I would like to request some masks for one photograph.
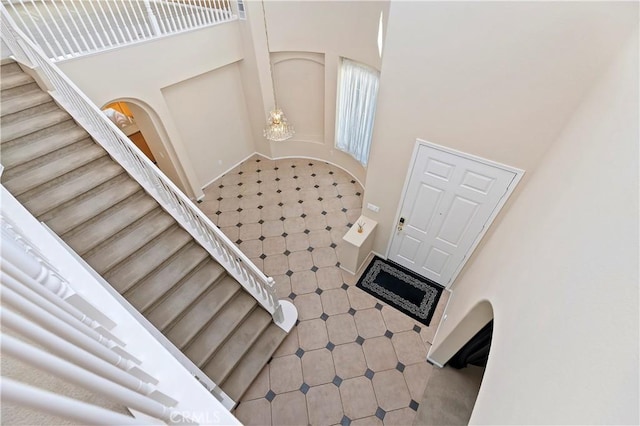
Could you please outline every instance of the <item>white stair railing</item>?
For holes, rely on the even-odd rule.
[[[51,387],[52,377],[84,388],[96,401],[103,400],[128,408],[134,417],[41,389],[40,381],[11,368],[3,369],[0,392],[3,406],[14,404],[85,424],[238,424],[237,419],[210,393],[140,324],[85,270],[65,248],[2,187],[0,221],[2,251],[0,258],[0,321],[2,325],[0,340],[3,356],[26,365],[48,379],[46,387]],[[53,266],[60,263],[60,269]]]
[[[55,61],[79,56],[107,49],[238,19],[232,10],[232,4],[227,0],[38,0],[1,0],[4,5],[21,30],[33,41],[42,48],[46,56]]]
[[[124,169],[214,257],[272,316],[275,323],[288,333],[297,321],[297,310],[291,302],[285,300],[279,301],[275,294],[275,283],[273,278],[265,276],[246,255],[207,218],[188,197],[141,152],[118,127],[107,118],[59,69],[32,41],[28,39],[16,25],[4,6],[0,6],[0,35],[16,59],[36,69],[42,74],[53,89],[51,95]]]

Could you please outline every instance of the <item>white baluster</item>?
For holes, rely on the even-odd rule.
[[[131,41],[140,41],[140,36],[136,28],[136,25],[133,20],[129,9],[127,5],[124,0],[120,0],[122,7],[116,7],[120,10],[124,10],[124,16],[127,18],[128,22],[126,25],[126,28],[131,28],[128,31],[131,37]],[[121,15],[122,17],[122,12]],[[135,12],[134,15],[135,17]]]
[[[78,53],[82,53],[87,52],[91,50],[91,48],[77,24],[72,12],[69,9],[66,2],[64,0],[60,0],[60,2],[64,8],[66,13],[65,14],[67,19],[71,22],[77,33],[80,40],[85,48],[79,47]],[[73,35],[67,24],[65,19],[65,25],[72,37]],[[78,41],[74,39],[79,46]]]
[[[111,334],[104,326],[92,318],[88,316],[77,307],[55,295],[34,280],[29,278],[25,273],[13,265],[9,263],[6,259],[2,259],[1,268],[2,266],[2,272],[9,275],[34,292],[59,308],[63,310],[76,319],[93,329],[97,332],[120,345],[125,344]]]
[[[28,12],[25,7],[25,13],[30,19],[33,26],[38,33],[45,44],[49,49],[51,51],[52,57],[57,57],[59,58],[64,57],[64,51],[53,35],[53,39],[54,43],[57,47],[57,52],[52,46],[49,42],[48,38],[43,34],[41,27],[35,20],[32,14]],[[32,5],[39,16],[39,20],[44,23],[45,30],[50,30],[39,10],[37,5],[31,0]]]
[[[56,12],[57,17],[59,17],[69,37],[62,36],[66,39],[68,38],[75,46],[75,50],[68,41],[66,44],[69,45],[69,54],[80,54],[83,50],[83,49],[78,42],[78,40],[74,37],[72,32],[67,23],[68,20],[72,20],[70,15],[64,16],[60,11],[57,5],[57,2],[53,1],[52,4]],[[59,30],[62,32],[58,26]]]
[[[19,290],[20,284],[16,281],[2,276],[3,285],[2,290],[3,303],[33,320],[46,329],[64,338],[75,345],[126,371],[131,371],[138,366],[132,360],[116,353],[109,348],[117,347],[114,343],[106,339],[94,330],[75,320],[65,312],[50,304],[44,303],[36,297],[32,296],[32,300],[38,300],[37,304],[19,294],[16,290]],[[149,381],[155,381],[149,375]],[[43,307],[49,309],[44,311]],[[129,357],[135,359],[133,355]]]
[[[32,39],[30,40],[36,40],[36,39],[30,29],[25,22],[22,17],[22,13],[17,10],[14,4],[14,2],[8,2],[8,3],[14,12],[14,16],[17,16],[22,26],[22,30]],[[44,41],[51,52],[53,53],[53,51],[48,44],[45,38]],[[24,4],[21,2],[22,9],[25,10]]]
[[[125,44],[131,41],[134,39],[129,28],[129,26],[125,20],[123,15],[122,12],[122,8],[118,6],[118,5],[117,1],[113,0],[114,2],[114,7],[122,23],[122,25],[118,25],[118,28],[124,28],[124,32],[126,33],[126,37],[123,40],[123,44]],[[111,10],[109,3],[107,3],[110,9]],[[119,31],[122,33],[122,30]],[[113,11],[112,14],[113,16]],[[123,36],[124,38],[124,33]]]
[[[113,38],[113,43],[110,36],[102,21],[100,18],[100,14],[105,15],[100,2],[97,3],[100,9],[100,12],[96,9],[94,5],[96,2],[91,1],[87,3],[90,5],[93,12],[93,15],[99,26],[106,41],[106,46],[113,46],[114,43],[117,43],[117,38],[110,27]],[[85,14],[95,31],[95,26],[92,19],[90,14]],[[81,1],[80,3],[83,8],[85,7],[84,4],[86,2]],[[102,43],[104,37],[99,36]],[[96,31],[97,35],[101,34]]]
[[[100,1],[96,2],[90,1],[89,3],[93,9],[94,3],[98,5],[103,19],[99,19],[101,18],[96,11],[96,17],[101,26],[105,32],[105,34],[108,34],[107,30],[105,30],[105,26],[102,21],[104,20],[106,22],[106,26],[113,39],[113,42],[111,42],[111,38],[109,38],[111,46],[120,44],[115,31],[114,30],[112,25],[109,25],[109,19],[103,7],[103,2]],[[115,21],[115,18],[112,20]]]
[[[11,263],[15,265],[29,276],[53,293],[62,298],[70,297],[74,293],[63,279],[35,257],[29,247],[24,248],[20,247],[14,238],[10,238],[7,234],[8,231],[4,222],[3,223],[2,244],[2,257]]]
[[[108,426],[117,425],[148,425],[148,421],[138,419],[100,407],[24,384],[8,378],[3,377],[0,383],[0,391],[4,403],[11,403],[27,407],[67,419],[79,424],[87,424]]]
[[[89,30],[85,22],[85,18],[89,15],[84,7],[83,2],[80,3],[84,11],[84,17],[80,13],[74,1],[71,0],[71,4],[74,10],[74,12],[87,35],[87,38],[90,40],[94,50],[98,49],[98,45],[94,39],[94,34],[104,48],[104,44],[100,38],[97,30],[91,21],[90,22],[93,28],[93,32]],[[66,3],[64,3],[64,4],[66,8]]]
[[[47,27],[55,39],[55,42],[59,45],[58,41],[58,37],[54,34],[51,28],[51,22],[59,34],[60,38],[65,45],[66,49],[61,47],[64,53],[65,52],[63,56],[69,56],[72,54],[73,50],[67,39],[67,38],[60,28],[55,17],[54,17],[49,8],[46,1],[41,1],[44,9],[50,17],[50,23],[43,19]]]
[[[139,29],[142,34],[142,39],[147,39],[154,36],[154,33],[151,28],[148,20],[145,19],[146,15],[139,1],[129,0],[129,7],[133,10],[133,14],[135,18],[137,25]]]
[[[47,372],[98,394],[104,395],[114,401],[144,413],[148,415],[168,422],[172,424],[184,420],[181,415],[168,407],[140,394],[68,362],[10,336],[2,335],[1,342],[3,353],[21,360],[40,370]]]
[[[141,380],[105,361],[77,347],[52,333],[45,330],[13,312],[4,308],[0,308],[0,317],[2,320],[3,326],[16,332],[30,340],[36,342],[49,352],[70,361],[83,368],[92,371],[101,376],[129,389],[144,395],[151,395],[156,389],[148,383]]]

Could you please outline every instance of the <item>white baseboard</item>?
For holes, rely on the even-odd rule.
[[[202,191],[203,190],[212,184],[223,176],[228,173],[236,167],[243,163],[256,154],[260,155],[262,155],[256,152],[253,152],[244,158],[227,169],[222,173],[217,176],[201,187]],[[200,201],[205,197],[204,193],[202,196],[196,200]],[[269,157],[264,157],[267,158]]]
[[[211,180],[202,187],[202,191],[226,174],[253,156],[257,155],[269,160],[294,159],[306,159],[316,161],[320,161],[329,164],[338,168],[345,172],[360,184],[364,192],[365,187],[359,179],[350,172],[341,166],[332,162],[322,159],[313,157],[303,156],[292,156],[274,157],[272,158],[265,155],[256,151],[247,156],[227,169],[216,177]],[[196,199],[201,202],[205,196],[204,194]],[[378,255],[377,253],[374,254]]]

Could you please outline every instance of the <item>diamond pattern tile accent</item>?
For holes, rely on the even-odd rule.
[[[276,395],[272,390],[269,390],[265,396],[265,400],[266,399],[270,402],[272,402]]]
[[[335,386],[339,387],[341,384],[343,380],[343,379],[336,375],[333,380],[332,382]]]
[[[281,233],[281,236],[286,238],[288,235],[285,231],[282,235]]]
[[[279,275],[275,277],[278,297],[294,300],[303,320],[298,319],[290,335],[275,353],[259,379],[251,387],[253,391],[240,404],[251,401],[252,407],[260,408],[260,423],[275,424],[287,418],[285,401],[300,403],[290,420],[297,424],[320,423],[349,425],[363,422],[372,424],[386,422],[409,424],[419,405],[417,399],[421,394],[422,380],[413,376],[430,368],[416,345],[422,344],[424,336],[416,336],[413,332],[421,334],[426,328],[407,318],[387,323],[386,304],[350,287],[359,279],[339,270],[335,251],[341,247],[339,240],[359,215],[364,191],[356,179],[327,163],[296,159],[268,160],[256,156],[229,172],[212,186],[210,192],[204,189],[207,198],[222,204],[206,213],[218,227],[232,232],[232,240],[262,267],[263,261],[271,265],[270,258],[280,257]],[[385,318],[374,338],[380,344],[386,344],[394,355],[384,369],[377,368],[371,345],[367,334],[357,328],[359,313],[367,310]],[[302,376],[285,392],[270,380],[270,371],[288,355],[301,371],[291,372]],[[357,416],[347,411],[347,405],[351,411],[361,394],[353,392],[353,380],[370,387],[373,399],[368,402],[368,408]],[[401,379],[397,386],[408,387],[409,393],[398,399],[395,391],[373,395],[373,390],[394,377]],[[314,355],[327,360],[321,380],[312,379],[314,373],[309,371],[311,365],[315,366]],[[344,308],[332,313],[329,294],[339,294],[345,301]],[[298,224],[290,229],[282,226],[290,220]],[[350,327],[348,333],[338,333],[336,327]],[[269,231],[278,221],[282,224],[277,232]],[[301,265],[297,257],[311,260]],[[307,230],[304,224],[309,218],[313,218]],[[310,399],[315,401],[313,407],[305,403]],[[262,234],[265,222],[268,229]]]
[[[238,223],[235,225],[239,228],[243,226],[243,224],[242,223]]]

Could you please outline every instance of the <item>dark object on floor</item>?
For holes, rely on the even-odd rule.
[[[380,258],[376,256],[367,267],[357,284],[359,288],[378,298],[420,322],[428,326],[432,317],[443,289],[443,287],[423,277],[418,275],[395,263]]]
[[[493,328],[493,319],[486,325],[468,342],[455,354],[447,364],[457,369],[465,368],[469,364],[482,367],[485,367],[487,362],[491,344]]]

